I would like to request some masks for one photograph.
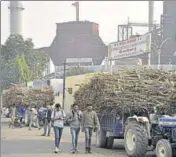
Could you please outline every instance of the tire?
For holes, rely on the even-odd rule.
[[[112,137],[108,137],[106,142],[106,146],[108,149],[112,149],[113,147],[114,139]]]
[[[164,139],[162,139],[158,141],[156,147],[156,156],[159,157],[172,157],[172,149],[170,144],[168,140]]]
[[[147,151],[148,145],[148,137],[146,129],[144,127],[137,123],[128,123],[125,128],[124,139],[124,143],[126,152],[129,157],[144,157]]]
[[[97,132],[96,141],[96,143],[97,147],[104,148],[106,148],[106,131],[105,131],[101,129],[99,129],[101,130]]]

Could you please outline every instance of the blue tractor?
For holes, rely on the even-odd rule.
[[[100,130],[97,134],[97,146],[101,147],[102,148],[112,148],[114,139],[124,139],[124,143],[125,149],[126,152],[129,157],[144,157],[149,149],[147,148],[151,148],[156,151],[156,156],[159,157],[172,157],[176,156],[176,117],[172,117],[167,115],[163,115],[151,114],[147,116],[128,116],[124,114],[121,114],[121,116],[110,114],[106,113],[108,114],[106,114],[100,118]]]

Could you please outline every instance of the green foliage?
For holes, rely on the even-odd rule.
[[[16,34],[14,35],[10,35],[3,46],[1,45],[2,62],[1,63],[2,70],[1,71],[3,88],[9,87],[10,83],[25,83],[32,80],[37,78],[41,78],[44,70],[49,60],[49,58],[47,54],[43,52],[37,51],[34,49],[34,45],[32,41],[32,39],[26,39],[26,40],[20,35]]]
[[[24,57],[25,56],[18,56],[15,58],[15,62],[18,66],[20,75],[20,79],[19,77],[21,83],[26,83],[30,80],[32,80],[33,76],[33,72],[31,71],[29,66],[28,66]]]

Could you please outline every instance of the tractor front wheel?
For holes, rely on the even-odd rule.
[[[156,156],[159,157],[172,157],[172,149],[170,144],[168,140],[164,139],[162,139],[158,141],[156,147]]]

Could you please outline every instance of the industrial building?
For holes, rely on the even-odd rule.
[[[56,34],[51,45],[48,47],[39,48],[50,55],[51,61],[55,66],[59,66],[64,63],[66,58],[93,58],[93,65],[100,65],[104,58],[108,56],[108,48],[101,39],[99,35],[99,26],[97,23],[86,21],[79,21],[79,3],[77,2],[73,4],[76,8],[76,21],[65,22],[56,24]],[[153,16],[154,12],[154,2],[149,2],[149,18],[148,23],[136,23],[130,22],[126,25],[118,25],[118,41],[128,39],[134,37],[133,31],[133,27],[149,27],[149,29],[152,33],[152,45],[151,60],[151,64],[158,64],[158,53],[156,45],[159,47],[164,40],[168,40],[162,45],[161,54],[161,64],[176,64],[176,56],[174,55],[176,51],[176,9],[176,1],[163,1],[163,13],[161,16],[161,24],[154,24]],[[22,34],[22,11],[25,9],[20,1],[10,1],[9,10],[10,8],[10,30],[11,34]],[[148,55],[145,54],[137,57],[142,59],[143,64],[148,64]],[[51,73],[51,70],[46,73]],[[49,66],[48,69],[52,69]]]
[[[99,35],[99,25],[93,22],[85,21],[72,21],[74,22],[57,23],[56,35],[50,47],[41,48],[43,51],[48,53],[52,60],[54,64],[54,65],[58,66],[64,63],[65,59],[68,58],[93,58],[93,64],[98,65],[96,64],[100,65],[105,56],[107,56],[108,52],[108,48],[107,47],[102,40]]]

